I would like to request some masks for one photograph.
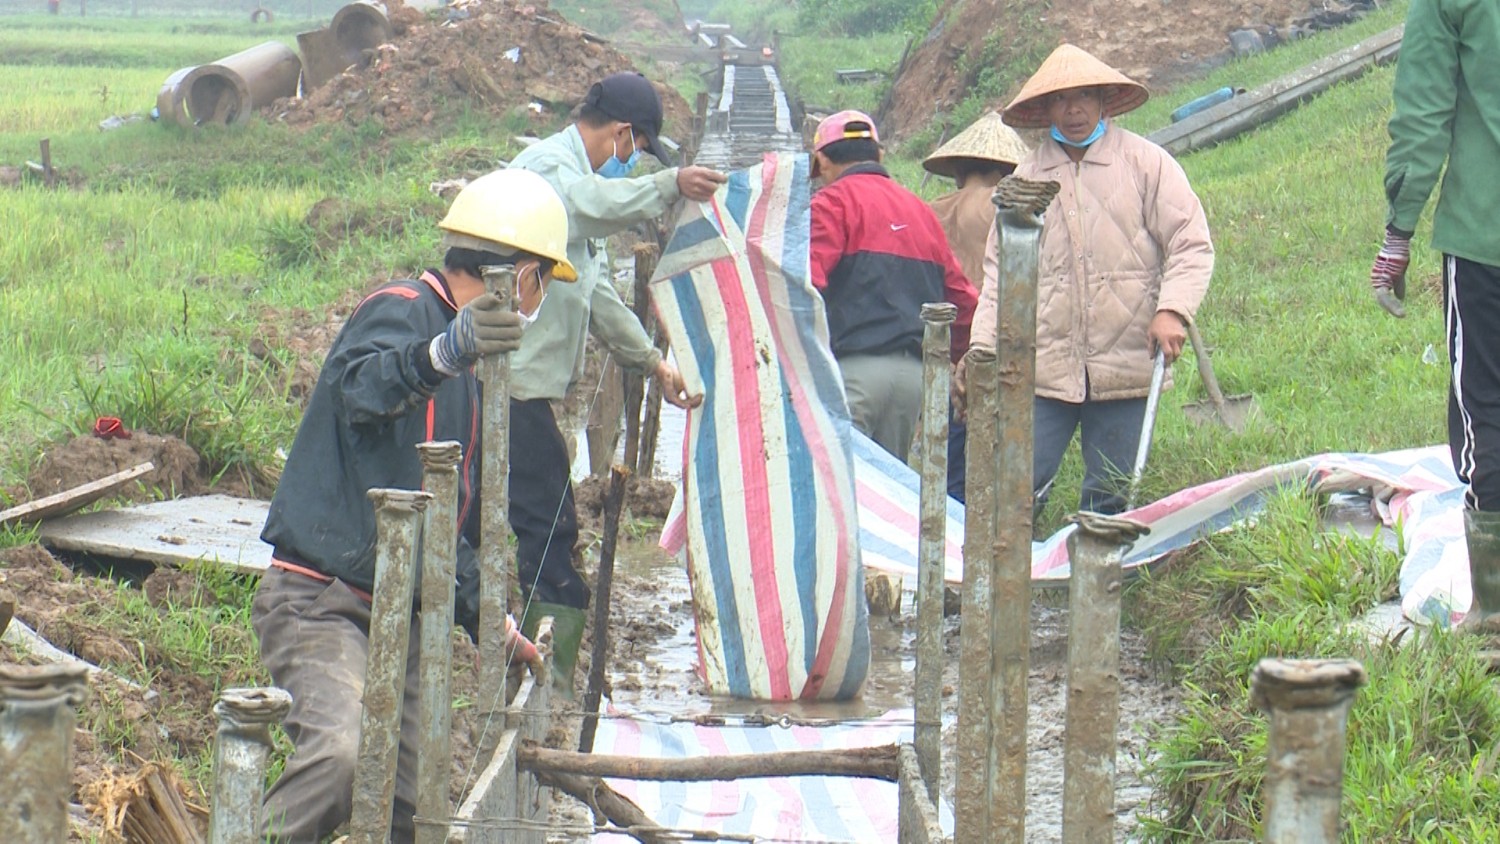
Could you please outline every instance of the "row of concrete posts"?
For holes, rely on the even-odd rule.
[[[997,348],[970,353],[968,366],[967,491],[956,759],[955,844],[1023,843],[1026,839],[1026,781],[1032,549],[1033,418],[1037,272],[1042,215],[1059,185],[1007,178],[995,192],[1001,264]],[[1124,552],[1148,527],[1127,519],[1080,512],[1070,538],[1069,618],[1062,835],[1065,844],[1114,842],[1121,600]],[[1270,714],[1269,763],[1265,783],[1264,842],[1330,844],[1339,840],[1345,730],[1355,691],[1366,681],[1358,662],[1266,659],[1252,676],[1252,701]],[[921,536],[917,593],[917,646],[912,763],[902,765],[900,838],[904,844],[946,841],[936,810],[941,773],[942,603],[945,533],[950,327],[957,313],[951,304],[930,304],[923,307],[925,399],[921,432]]]

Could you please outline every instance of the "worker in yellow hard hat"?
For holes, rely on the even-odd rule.
[[[477,454],[481,407],[473,365],[484,356],[516,351],[554,281],[573,281],[577,273],[565,254],[569,227],[562,201],[542,177],[519,169],[486,174],[461,190],[442,223],[443,267],[379,287],[358,305],[331,347],[291,449],[262,534],[273,555],[253,602],[252,615],[262,658],[275,684],[291,693],[293,704],[284,725],[295,746],[282,775],[265,799],[262,837],[271,842],[320,842],[350,817],[375,572],[375,514],[366,493],[373,488],[421,489],[422,469],[416,445],[426,441],[457,441],[461,446],[455,619],[477,641],[479,578],[475,551],[482,539],[476,497],[481,485]],[[390,842],[411,842],[414,836],[419,618],[413,617],[407,663],[402,734]],[[520,312],[510,310],[484,288],[482,266],[513,266]],[[536,652],[510,625],[512,661],[528,661]]]

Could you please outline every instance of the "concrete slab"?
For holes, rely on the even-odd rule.
[[[270,508],[267,502],[211,494],[73,516],[43,523],[38,536],[43,545],[62,550],[176,566],[205,559],[245,573],[259,573],[269,566],[270,548],[258,538]]]

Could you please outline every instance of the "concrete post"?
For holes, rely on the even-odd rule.
[[[0,665],[0,840],[14,844],[53,844],[69,839],[68,810],[72,770],[71,757],[76,708],[87,699],[86,671],[82,667]]]
[[[416,543],[421,515],[432,495],[422,492],[379,488],[368,491],[376,510],[376,539],[377,569],[372,599],[368,656],[362,706],[358,759],[355,772],[349,844],[383,844],[387,841],[393,809],[412,605]]]
[[[423,545],[420,584],[421,733],[418,748],[418,791],[416,815],[432,821],[452,816],[447,784],[451,765],[452,641],[458,532],[458,466],[463,452],[460,443],[452,441],[420,443],[417,447],[423,467],[423,487],[433,498],[424,514]],[[416,844],[442,844],[447,838],[447,826],[434,824],[417,824]]]
[[[1360,662],[1349,660],[1304,660],[1262,659],[1251,677],[1251,703],[1269,714],[1268,764],[1264,784],[1264,843],[1277,844],[1336,844],[1340,839],[1340,817],[1347,718],[1357,690],[1367,682],[1366,674]]]
[[[224,688],[213,710],[219,721],[214,745],[213,786],[208,844],[258,844],[267,764],[272,745],[269,725],[282,723],[293,702],[288,692],[278,688]]]
[[[483,388],[481,504],[480,591],[479,639],[480,672],[478,693],[479,733],[476,752],[481,760],[490,758],[504,726],[494,721],[505,703],[507,656],[505,649],[506,616],[509,609],[513,565],[509,553],[508,491],[510,436],[510,357],[506,354],[482,357],[476,369]],[[513,266],[481,267],[487,290],[500,298],[503,308],[515,308],[516,276]]]
[[[941,697],[943,658],[943,601],[946,535],[948,417],[951,398],[951,325],[957,314],[956,306],[948,303],[927,303],[920,309],[925,328],[923,341],[924,397],[921,425],[921,476],[917,638],[914,743],[930,799],[936,804],[941,776]]]
[[[1119,671],[1122,559],[1126,546],[1149,529],[1135,521],[1082,512],[1071,518],[1079,527],[1067,540],[1071,564],[1065,733],[1062,837],[1065,844],[1089,844],[1114,842],[1116,756],[1120,682]]]
[[[964,577],[961,618],[958,736],[955,749],[956,781],[955,844],[989,844],[990,814],[988,791],[990,780],[988,751],[991,710],[989,685],[991,592],[990,583],[994,534],[996,451],[996,355],[985,349],[973,349],[967,355],[966,508],[964,551]]]
[[[1058,184],[1031,182],[1007,176],[997,187],[993,198],[996,205],[1000,264],[996,346],[998,427],[996,445],[998,464],[995,486],[995,537],[991,561],[990,672],[991,722],[989,752],[990,768],[989,797],[991,830],[994,842],[1025,842],[1028,687],[1030,633],[1033,454],[1033,418],[1038,261],[1043,212],[1057,192]]]

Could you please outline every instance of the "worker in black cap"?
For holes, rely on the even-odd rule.
[[[702,397],[688,395],[680,372],[659,353],[647,333],[613,287],[604,239],[637,223],[662,215],[678,198],[705,202],[727,178],[724,174],[700,166],[675,167],[661,140],[664,107],[654,85],[638,73],[617,73],[592,85],[569,127],[526,148],[509,166],[539,173],[558,191],[569,214],[568,258],[579,274],[577,284],[553,286],[512,359],[511,391],[510,518],[518,540],[517,555],[525,611],[522,628],[532,630],[542,616],[553,616],[554,682],[564,696],[573,697],[573,672],[590,593],[573,566],[573,551],[579,532],[571,487],[569,451],[550,404],[563,398],[583,374],[586,342],[590,332],[624,368],[660,379],[665,400],[682,407],[696,405]],[[669,168],[649,175],[629,177],[640,155],[652,154]]]

